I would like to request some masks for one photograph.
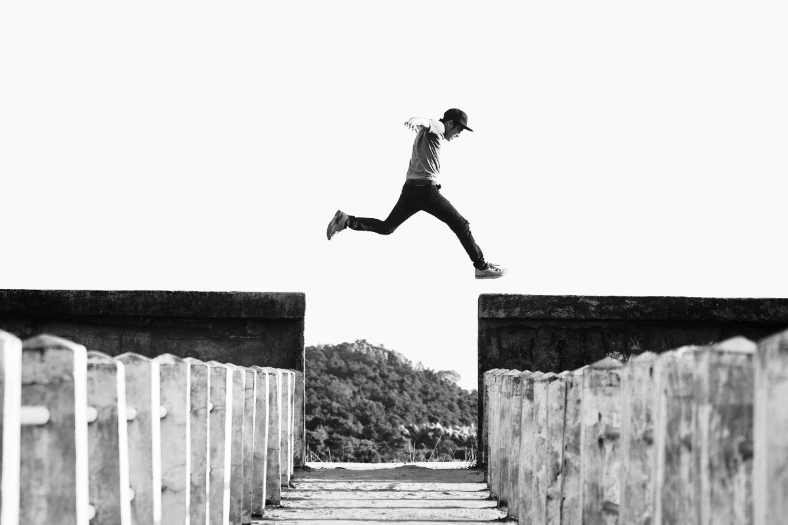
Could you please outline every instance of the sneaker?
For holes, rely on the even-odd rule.
[[[507,270],[495,264],[487,262],[485,267],[481,269],[477,268],[475,270],[475,279],[492,279],[499,278],[507,274]]]
[[[330,240],[334,235],[340,231],[344,230],[347,226],[348,215],[340,210],[338,210],[330,222],[327,228],[327,239]]]

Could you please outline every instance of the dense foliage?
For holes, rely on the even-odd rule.
[[[476,445],[477,392],[461,389],[456,383],[459,376],[453,371],[435,371],[414,365],[399,353],[360,340],[352,343],[306,347],[306,422],[308,446],[311,458],[326,461],[380,462],[461,459],[472,456]]]

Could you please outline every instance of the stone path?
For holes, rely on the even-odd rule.
[[[467,525],[484,524],[504,520],[507,510],[498,508],[496,500],[491,500],[481,472],[467,469],[438,470],[408,465],[403,467],[371,470],[326,469],[297,471],[291,481],[293,488],[282,490],[282,507],[267,507],[264,519],[254,521],[254,524],[321,525],[362,524],[382,524],[435,525],[455,523]]]

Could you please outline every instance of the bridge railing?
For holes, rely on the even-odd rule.
[[[26,523],[90,524],[246,524],[264,512],[266,502],[280,504],[281,486],[288,485],[294,464],[294,406],[299,388],[303,391],[303,372],[254,366],[244,367],[165,354],[152,359],[131,352],[113,358],[62,338],[43,334],[23,341],[0,330],[0,402],[2,434],[0,519],[3,525]]]
[[[624,364],[610,358],[561,374],[496,369],[484,372],[485,424],[487,431],[488,482],[493,495],[508,506],[509,515],[526,524],[665,524],[669,523],[778,525],[788,516],[788,420],[788,330],[755,342],[739,337],[708,346],[689,346],[658,354],[644,352]]]

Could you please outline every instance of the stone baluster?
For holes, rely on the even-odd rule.
[[[581,465],[583,525],[600,525],[617,523],[619,500],[620,437],[620,383],[621,363],[611,358],[606,358],[589,366],[584,375],[581,426],[581,449],[582,461]]]
[[[20,479],[20,523],[29,524],[86,525],[96,512],[89,503],[89,483],[87,403],[87,353],[84,346],[51,335],[41,335],[24,341],[22,357]]]
[[[245,410],[245,368],[227,363],[228,377],[232,399],[228,402],[227,433],[230,438],[230,473],[228,497],[226,502],[227,510],[227,522],[231,525],[240,525],[242,521],[244,478],[243,466],[244,452],[244,441],[245,435],[250,429],[244,426]]]
[[[87,353],[88,444],[89,452],[89,495],[90,503],[95,510],[94,522],[108,525],[131,525],[131,515],[130,504],[132,493],[130,489],[127,432],[127,407],[124,364],[103,353],[91,351]]]
[[[697,475],[695,480],[700,525],[750,525],[753,520],[752,496],[754,367],[753,358],[757,345],[746,338],[737,337],[700,349],[696,358],[693,392],[697,409],[694,429],[693,454]]]
[[[571,372],[563,372],[547,383],[546,440],[547,448],[545,458],[546,485],[545,502],[545,522],[549,525],[560,525],[561,521],[562,486],[565,411],[566,407],[566,381]]]
[[[563,451],[561,521],[561,525],[582,525],[582,510],[583,506],[582,491],[582,467],[581,444],[583,385],[585,372],[589,367],[585,366],[570,373],[566,378],[566,401],[563,443]]]
[[[211,385],[209,366],[204,362],[190,357],[182,360],[188,364],[190,377],[189,386],[189,407],[190,463],[189,512],[191,525],[200,525],[209,524],[208,511],[209,502],[208,498],[209,490],[209,454],[210,440],[209,411],[210,403],[209,394]]]
[[[652,523],[653,513],[653,474],[654,456],[653,437],[654,412],[656,399],[654,384],[654,364],[658,355],[651,352],[644,352],[630,360],[621,370],[621,455],[622,461],[620,474],[621,502],[619,510],[619,522],[623,524],[646,525]]]
[[[152,524],[159,525],[161,521],[161,460],[160,375],[158,362],[134,353],[125,353],[114,359],[124,364],[125,373],[127,433],[130,487],[134,495],[130,504],[131,522],[135,525]]]
[[[155,358],[159,366],[160,379],[161,455],[161,475],[162,505],[161,524],[166,525],[190,524],[189,510],[191,491],[191,445],[190,426],[192,413],[190,400],[191,394],[192,365],[189,361],[170,354],[164,354]]]
[[[788,515],[788,441],[788,383],[788,330],[760,340],[755,360],[754,375],[754,402],[755,406],[754,419],[754,470],[753,474],[754,510],[754,525],[783,525]]]
[[[697,347],[689,346],[660,354],[654,364],[654,380],[656,399],[654,423],[654,451],[653,502],[654,524],[668,525],[697,524],[695,500],[695,470],[692,460],[692,441],[694,404],[693,391],[693,377]]]

